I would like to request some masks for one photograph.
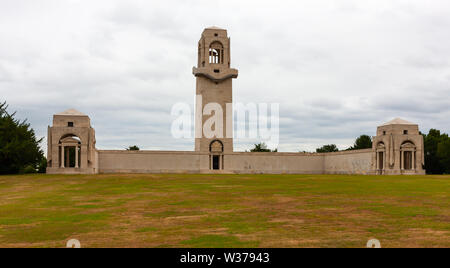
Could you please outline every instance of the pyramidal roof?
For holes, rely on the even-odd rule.
[[[68,110],[67,110],[63,112],[56,114],[57,115],[74,116],[88,116],[84,114],[75,109],[70,109]]]
[[[226,30],[221,28],[220,28],[216,26],[212,26],[205,29],[216,30]]]
[[[394,125],[417,125],[417,124],[410,122],[400,118],[397,118],[384,124],[381,126]]]

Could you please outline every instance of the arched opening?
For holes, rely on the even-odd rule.
[[[210,145],[210,152],[213,153],[223,153],[223,144],[220,140],[217,140],[213,141]]]
[[[81,158],[81,140],[76,135],[70,134],[62,136],[59,142],[59,158],[60,168],[80,168]]]
[[[410,141],[405,141],[401,146],[401,169],[404,170],[414,170],[415,168],[416,151],[416,147],[414,143]]]
[[[386,156],[385,158],[386,150],[385,143],[381,142],[377,144],[376,151],[376,155],[377,161],[376,159],[377,166],[377,170],[381,175],[385,169],[385,162]]]
[[[215,170],[220,170],[224,168],[223,144],[220,140],[216,140],[210,143],[210,169]]]
[[[216,41],[212,43],[211,44],[209,50],[209,63],[212,64],[223,64],[224,58],[224,51],[223,46],[220,42]]]

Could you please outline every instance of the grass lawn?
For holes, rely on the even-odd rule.
[[[66,241],[73,238],[78,239],[83,247],[364,247],[369,239],[375,238],[381,241],[382,247],[450,247],[450,176],[395,176],[391,177],[323,175],[94,175],[28,175],[24,176],[0,176],[0,247],[65,247]]]

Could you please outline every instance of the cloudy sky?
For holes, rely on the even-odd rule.
[[[398,117],[419,123],[423,132],[435,127],[450,133],[450,0],[339,0],[253,1],[245,0],[209,1],[97,0],[0,0],[0,101],[7,101],[11,111],[17,110],[19,118],[27,118],[39,136],[44,137],[54,114],[73,107],[89,115],[96,130],[98,149],[120,149],[136,144],[143,149],[193,150],[193,140],[179,140],[171,137],[171,108],[177,101],[194,105],[195,83],[191,68],[197,63],[197,44],[203,28],[214,25],[228,29],[232,42],[232,66],[240,70],[240,77],[234,81],[234,102],[280,103],[280,151],[311,151],[321,144],[336,143],[341,149],[350,146],[355,138],[362,134],[374,135],[377,125]],[[250,149],[248,141],[235,141],[236,150]]]

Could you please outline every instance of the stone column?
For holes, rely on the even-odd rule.
[[[379,165],[379,153],[377,150],[375,159],[376,163],[376,169],[377,171],[380,170]]]
[[[401,151],[400,156],[400,165],[402,172],[404,169],[405,155],[405,151]]]
[[[78,148],[79,148],[77,144],[75,147],[75,168],[79,168],[78,155]]]
[[[371,170],[375,171],[376,173],[376,151],[374,151],[372,152],[371,161]]]
[[[64,145],[61,145],[61,168],[65,168],[65,158],[64,149]]]
[[[412,156],[412,161],[411,166],[412,164],[412,170],[415,170],[416,169],[415,156],[415,151],[414,150],[411,152]]]

